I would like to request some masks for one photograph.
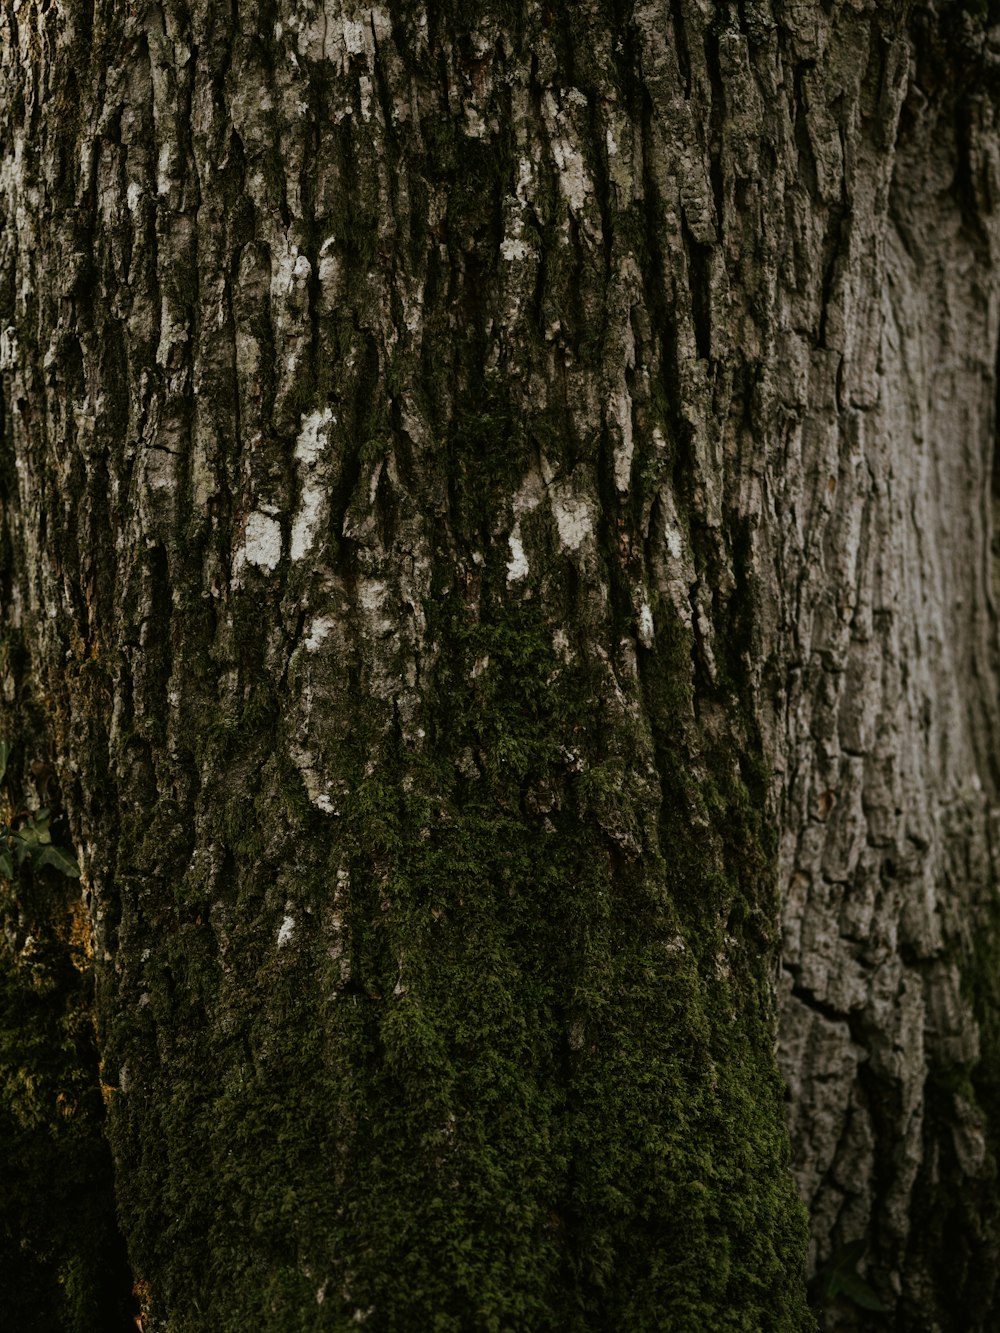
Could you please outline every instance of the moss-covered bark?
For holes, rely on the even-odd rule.
[[[815,471],[781,464],[796,415],[792,326],[813,360],[812,410],[855,383],[837,344],[853,285],[875,272],[850,227],[837,173],[883,217],[903,84],[906,14],[886,5],[624,5],[615,3],[364,6],[329,3],[15,5],[0,2],[0,219],[6,626],[28,652],[7,675],[2,725],[17,736],[26,700],[59,774],[95,933],[96,1015],[120,1222],[150,1330],[267,1329],[805,1329],[805,1218],[795,1192],[774,1052],[780,896],[778,811],[789,748],[774,719],[772,680],[789,666],[801,552],[782,542],[782,500],[807,506]],[[826,1219],[818,1259],[844,1239]],[[896,1259],[874,1276],[892,1299]]]

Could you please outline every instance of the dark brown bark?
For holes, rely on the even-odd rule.
[[[853,3],[452,5],[2,3],[0,17],[0,368],[3,398],[3,723],[23,772],[44,761],[82,864],[118,1214],[149,1329],[806,1329],[804,1199],[816,1309],[830,1327],[988,1329],[994,1307],[996,639],[990,548],[997,331],[994,52],[982,18],[959,8]],[[774,1053],[779,1004],[790,1145]],[[8,894],[11,920],[35,891],[26,880]],[[4,965],[24,968],[24,941],[13,935]],[[66,940],[62,907],[38,928]]]

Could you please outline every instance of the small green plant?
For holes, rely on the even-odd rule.
[[[888,1309],[868,1282],[857,1273],[856,1269],[867,1248],[865,1239],[858,1239],[843,1246],[832,1258],[825,1274],[822,1287],[824,1301],[829,1302],[838,1299],[845,1299],[860,1307],[874,1312],[887,1313]]]
[[[0,875],[9,880],[15,879],[15,871],[27,862],[33,871],[50,867],[70,878],[79,878],[80,871],[72,852],[53,844],[49,825],[50,811],[46,806],[37,810],[17,809],[11,801],[12,812],[8,820],[0,818]],[[0,741],[0,785],[4,781],[9,753],[8,742]]]

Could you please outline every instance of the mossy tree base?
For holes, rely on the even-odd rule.
[[[801,1061],[791,1157],[775,1058],[782,889],[792,990],[819,1032],[875,1049],[877,999],[894,1034],[927,967],[893,950],[863,963],[873,983],[853,1026],[795,955],[796,924],[850,881],[874,893],[860,850],[880,839],[874,776],[832,851],[813,847],[835,804],[823,718],[851,640],[888,659],[886,605],[857,592],[858,534],[884,491],[863,489],[867,421],[880,441],[916,440],[924,417],[877,418],[915,376],[906,327],[894,343],[874,317],[896,150],[928,142],[901,116],[910,50],[905,5],[638,5],[347,6],[260,0],[231,13],[210,0],[62,8],[0,2],[0,308],[3,403],[3,593],[13,641],[31,646],[3,677],[10,735],[29,699],[60,777],[95,931],[96,1016],[118,1205],[148,1329],[627,1330],[806,1330],[806,1221],[793,1181],[864,1124],[874,1146],[912,1130],[907,1069]],[[866,1174],[843,1210],[843,1166],[815,1183],[813,1258],[820,1266],[861,1231],[872,1236],[871,1283],[888,1305],[906,1285],[933,1291],[934,1146],[952,1132],[951,1112],[926,1100],[927,1153]],[[953,253],[959,274],[989,245],[974,182]],[[845,1092],[815,1146],[800,1113],[832,1084]],[[931,266],[917,267],[910,310],[937,300]],[[829,930],[808,958],[843,963],[846,937]],[[929,138],[956,146],[945,90]],[[805,856],[847,860],[799,882]],[[964,1328],[987,1316],[991,1294],[975,1290]],[[899,1199],[921,1201],[912,1231],[898,1227]],[[933,40],[983,35],[972,16]],[[897,523],[880,516],[888,569]],[[997,335],[988,300],[975,339]]]

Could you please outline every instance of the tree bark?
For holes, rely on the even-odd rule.
[[[16,744],[11,794],[57,807],[80,858],[83,886],[25,873],[7,892],[5,969],[18,996],[39,975],[79,1024],[90,974],[111,1164],[100,1153],[98,1102],[78,1100],[94,1170],[73,1198],[113,1187],[145,1329],[806,1329],[989,1329],[996,1318],[998,672],[992,540],[998,327],[997,34],[977,7],[840,0],[519,3],[354,5],[346,0],[0,0],[1,733]],[[31,1241],[52,1327],[85,1327],[95,1301],[127,1306],[78,1279],[98,1261],[77,1201],[58,1240]],[[13,1054],[25,1018],[10,1002],[0,1049],[10,1115],[57,1135],[59,1080],[98,1081],[87,1042],[44,1084]]]

